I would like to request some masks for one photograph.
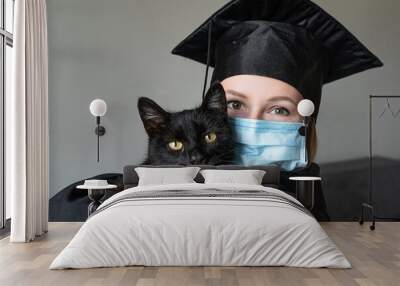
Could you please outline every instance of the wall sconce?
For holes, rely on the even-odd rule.
[[[307,159],[308,161],[307,146],[307,133],[308,127],[310,120],[309,120],[311,115],[314,113],[315,108],[314,104],[311,100],[307,99],[302,99],[298,104],[297,109],[299,114],[304,118],[303,122],[304,126],[304,134],[306,142],[305,147],[305,154],[307,154]],[[302,134],[301,130],[300,133]]]
[[[107,110],[107,105],[105,101],[101,99],[95,99],[90,103],[90,107],[89,108],[92,115],[96,117],[96,122],[97,126],[95,129],[95,133],[97,136],[97,162],[99,162],[99,137],[104,135],[106,131],[104,127],[100,125],[100,117],[104,116]]]

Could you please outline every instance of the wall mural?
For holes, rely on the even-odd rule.
[[[148,97],[139,98],[137,105],[139,114],[149,139],[147,157],[142,164],[159,165],[187,165],[191,164],[206,165],[234,164],[246,166],[275,164],[280,166],[283,174],[282,183],[287,185],[287,176],[294,174],[319,175],[319,168],[314,162],[317,138],[315,125],[317,121],[323,85],[365,70],[382,66],[382,62],[335,19],[310,1],[305,1],[303,6],[296,5],[297,1],[235,1],[230,2],[214,14],[173,49],[172,53],[207,65],[206,80],[209,66],[213,68],[210,88],[203,94],[202,105],[177,112],[170,112]],[[323,193],[318,191],[316,216],[321,219],[327,218]],[[301,103],[306,105],[301,109]]]

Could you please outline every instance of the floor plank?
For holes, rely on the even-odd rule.
[[[354,222],[338,222],[322,223],[323,227],[332,239],[345,254],[352,264],[353,268],[348,270],[336,269],[314,269],[279,267],[129,267],[90,269],[80,270],[62,270],[52,271],[48,270],[49,265],[58,253],[63,249],[80,227],[81,223],[58,223],[49,224],[49,233],[31,243],[26,244],[20,243],[10,244],[8,238],[0,239],[0,285],[5,286],[29,285],[34,286],[56,285],[61,286],[82,285],[86,286],[95,285],[175,286],[187,285],[200,286],[215,286],[219,285],[236,286],[295,285],[313,286],[326,285],[383,286],[400,285],[398,275],[400,271],[400,223],[392,222],[381,222],[377,224],[377,229],[373,232],[369,230],[368,225],[361,226]]]

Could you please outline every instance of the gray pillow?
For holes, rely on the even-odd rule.
[[[244,170],[213,170],[209,169],[207,170],[201,170],[200,172],[203,177],[206,184],[211,183],[231,183],[240,184],[257,185],[261,185],[264,176],[266,172],[262,170],[250,170],[252,169]]]
[[[154,168],[138,167],[134,169],[138,175],[139,179],[138,186],[153,185],[178,184],[191,183],[195,183],[194,179],[201,168],[197,167],[167,168]]]

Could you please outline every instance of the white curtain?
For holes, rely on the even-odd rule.
[[[46,232],[48,228],[48,137],[48,65],[46,0],[15,0],[14,41],[14,59],[15,63],[13,75],[13,90],[9,103],[10,109],[6,120],[10,138],[8,138],[6,148],[8,154],[6,164],[10,167],[8,180],[11,191],[11,231],[10,242],[26,242],[30,241]]]

